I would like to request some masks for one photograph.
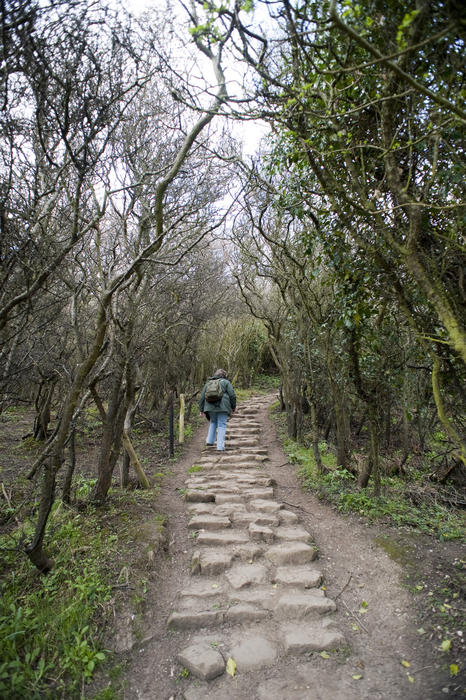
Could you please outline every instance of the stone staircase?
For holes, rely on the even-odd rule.
[[[271,402],[269,397],[246,401],[228,423],[226,451],[218,454],[214,448],[206,448],[187,479],[185,496],[189,518],[189,529],[196,540],[196,548],[192,558],[190,583],[177,596],[175,607],[168,620],[168,628],[178,632],[180,645],[177,661],[200,681],[195,689],[185,691],[184,698],[231,698],[231,677],[225,672],[228,659],[234,659],[238,676],[273,666],[289,656],[302,656],[312,651],[333,650],[345,644],[344,636],[333,624],[331,614],[337,607],[321,587],[322,576],[315,562],[316,550],[310,534],[300,523],[298,517],[275,498],[273,479],[266,474],[267,447],[261,443],[261,424],[257,419],[258,412]]]

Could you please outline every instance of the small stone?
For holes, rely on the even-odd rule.
[[[183,649],[178,655],[177,659],[182,666],[189,670],[191,674],[203,680],[211,680],[222,674],[225,668],[225,664],[223,658],[219,652],[207,644],[197,643]]]

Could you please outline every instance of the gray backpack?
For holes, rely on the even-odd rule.
[[[206,386],[205,396],[205,400],[210,403],[215,403],[219,402],[222,398],[223,394],[223,387],[220,378],[212,378],[207,381]]]

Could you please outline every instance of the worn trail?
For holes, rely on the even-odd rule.
[[[273,480],[267,473],[267,446],[261,443],[260,425],[255,416],[270,398],[245,402],[230,422],[227,434],[227,450],[220,456],[213,448],[206,448],[187,479],[185,497],[189,528],[198,543],[192,557],[190,581],[178,591],[174,607],[167,621],[168,629],[177,632],[177,660],[197,681],[184,691],[185,700],[208,698],[219,700],[254,696],[247,685],[248,673],[285,663],[279,688],[274,691],[265,680],[255,690],[256,698],[305,698],[309,687],[301,685],[293,666],[299,658],[311,651],[337,649],[345,644],[344,637],[331,619],[336,606],[320,586],[322,576],[315,562],[316,552],[311,533],[304,528],[296,515],[275,497]],[[234,679],[227,671],[236,668]]]

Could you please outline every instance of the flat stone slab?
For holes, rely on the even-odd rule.
[[[304,591],[294,590],[281,595],[277,602],[275,609],[277,617],[290,619],[293,618],[299,620],[314,614],[322,614],[332,612],[336,609],[336,605],[334,601],[324,596],[322,591],[317,589]]]
[[[233,548],[234,556],[242,561],[246,561],[248,562],[253,561],[259,558],[263,555],[264,551],[263,545],[256,544],[251,542],[252,543],[248,543],[240,545],[235,545]]]
[[[257,499],[258,500],[253,500],[249,502],[249,507],[253,510],[270,513],[276,513],[281,509],[281,505],[275,501],[271,500]]]
[[[232,524],[239,527],[249,527],[250,524],[256,522],[257,514],[248,512],[238,511],[240,512],[232,512],[230,516]]]
[[[269,613],[268,611],[249,603],[237,603],[228,609],[225,615],[225,621],[233,623],[241,623],[258,622],[268,617]]]
[[[206,531],[200,532],[197,538],[197,542],[201,545],[207,545],[218,546],[238,544],[249,542],[249,536],[247,532],[239,530],[231,530],[227,532],[214,532]]]
[[[282,627],[283,640],[286,653],[295,654],[306,653],[312,651],[330,650],[339,648],[345,644],[345,639],[342,633],[338,630],[329,628],[325,628],[320,625],[313,625],[307,624],[287,624]]]
[[[223,592],[224,586],[215,578],[208,579],[203,577],[202,579],[197,579],[190,581],[188,588],[183,589],[180,593],[181,596],[197,597],[201,599],[209,598]]]
[[[279,518],[275,514],[263,513],[258,513],[254,513],[255,517],[254,521],[257,525],[261,525],[269,527],[278,527],[279,523]]]
[[[275,529],[275,536],[277,540],[285,541],[299,541],[309,543],[313,540],[312,539],[310,533],[301,527],[293,527],[281,526]]]
[[[197,574],[199,573],[205,576],[214,576],[222,573],[231,566],[233,559],[233,553],[225,550],[216,551],[214,550],[209,551],[195,552],[192,558],[191,569],[193,574]]]
[[[244,499],[241,495],[237,494],[216,494],[213,499],[217,505],[236,503],[243,503]]]
[[[215,499],[216,494],[215,493],[203,490],[199,490],[193,489],[186,492],[184,497],[187,502],[196,503],[200,503],[215,502],[216,498]]]
[[[300,588],[312,588],[320,585],[322,578],[322,574],[319,570],[311,568],[307,566],[289,566],[287,567],[278,567],[275,575],[273,578],[274,582],[281,584],[288,585]]]
[[[234,513],[246,512],[246,507],[244,503],[235,503],[229,502],[220,505],[216,505],[211,512],[213,515],[220,516],[228,516]]]
[[[313,560],[317,554],[316,549],[303,542],[291,542],[291,543],[272,545],[265,553],[265,557],[278,566],[283,566],[288,564],[295,565],[304,564]]]
[[[194,517],[188,522],[188,530],[217,530],[231,527],[231,520],[227,517],[216,516],[209,514],[202,515],[198,515]]]
[[[298,516],[294,513],[288,510],[284,509],[279,511],[279,520],[282,525],[292,525],[298,522]]]
[[[169,617],[167,625],[170,629],[176,629],[180,630],[189,629],[199,629],[203,627],[209,627],[219,625],[223,622],[224,612],[219,610],[211,611],[199,611],[185,610],[178,612],[172,612]]]
[[[230,656],[235,660],[238,670],[242,672],[258,669],[272,665],[275,661],[278,654],[278,650],[277,646],[264,636],[257,634],[243,634],[240,639],[231,646],[230,651]]]
[[[182,650],[177,656],[178,662],[184,667],[189,670],[191,674],[203,680],[211,680],[217,677],[223,673],[225,669],[225,663],[220,653],[209,645],[205,643],[195,643]]]
[[[273,500],[274,496],[273,487],[257,489],[248,489],[243,492],[245,497],[252,500]]]
[[[272,544],[274,540],[274,533],[272,529],[268,527],[263,525],[259,525],[255,523],[251,523],[248,528],[251,540],[258,541],[263,541],[267,543]]]
[[[205,503],[196,503],[189,505],[188,510],[188,514],[193,516],[197,515],[201,515],[213,513],[214,504],[209,502]]]
[[[246,587],[252,584],[259,584],[267,582],[268,572],[267,570],[263,565],[255,563],[250,564],[242,564],[234,566],[224,575],[234,589],[238,589]]]
[[[251,588],[247,588],[230,591],[229,596],[230,603],[245,603],[260,607],[267,610],[274,610],[279,594],[278,590],[271,586],[255,586]]]

